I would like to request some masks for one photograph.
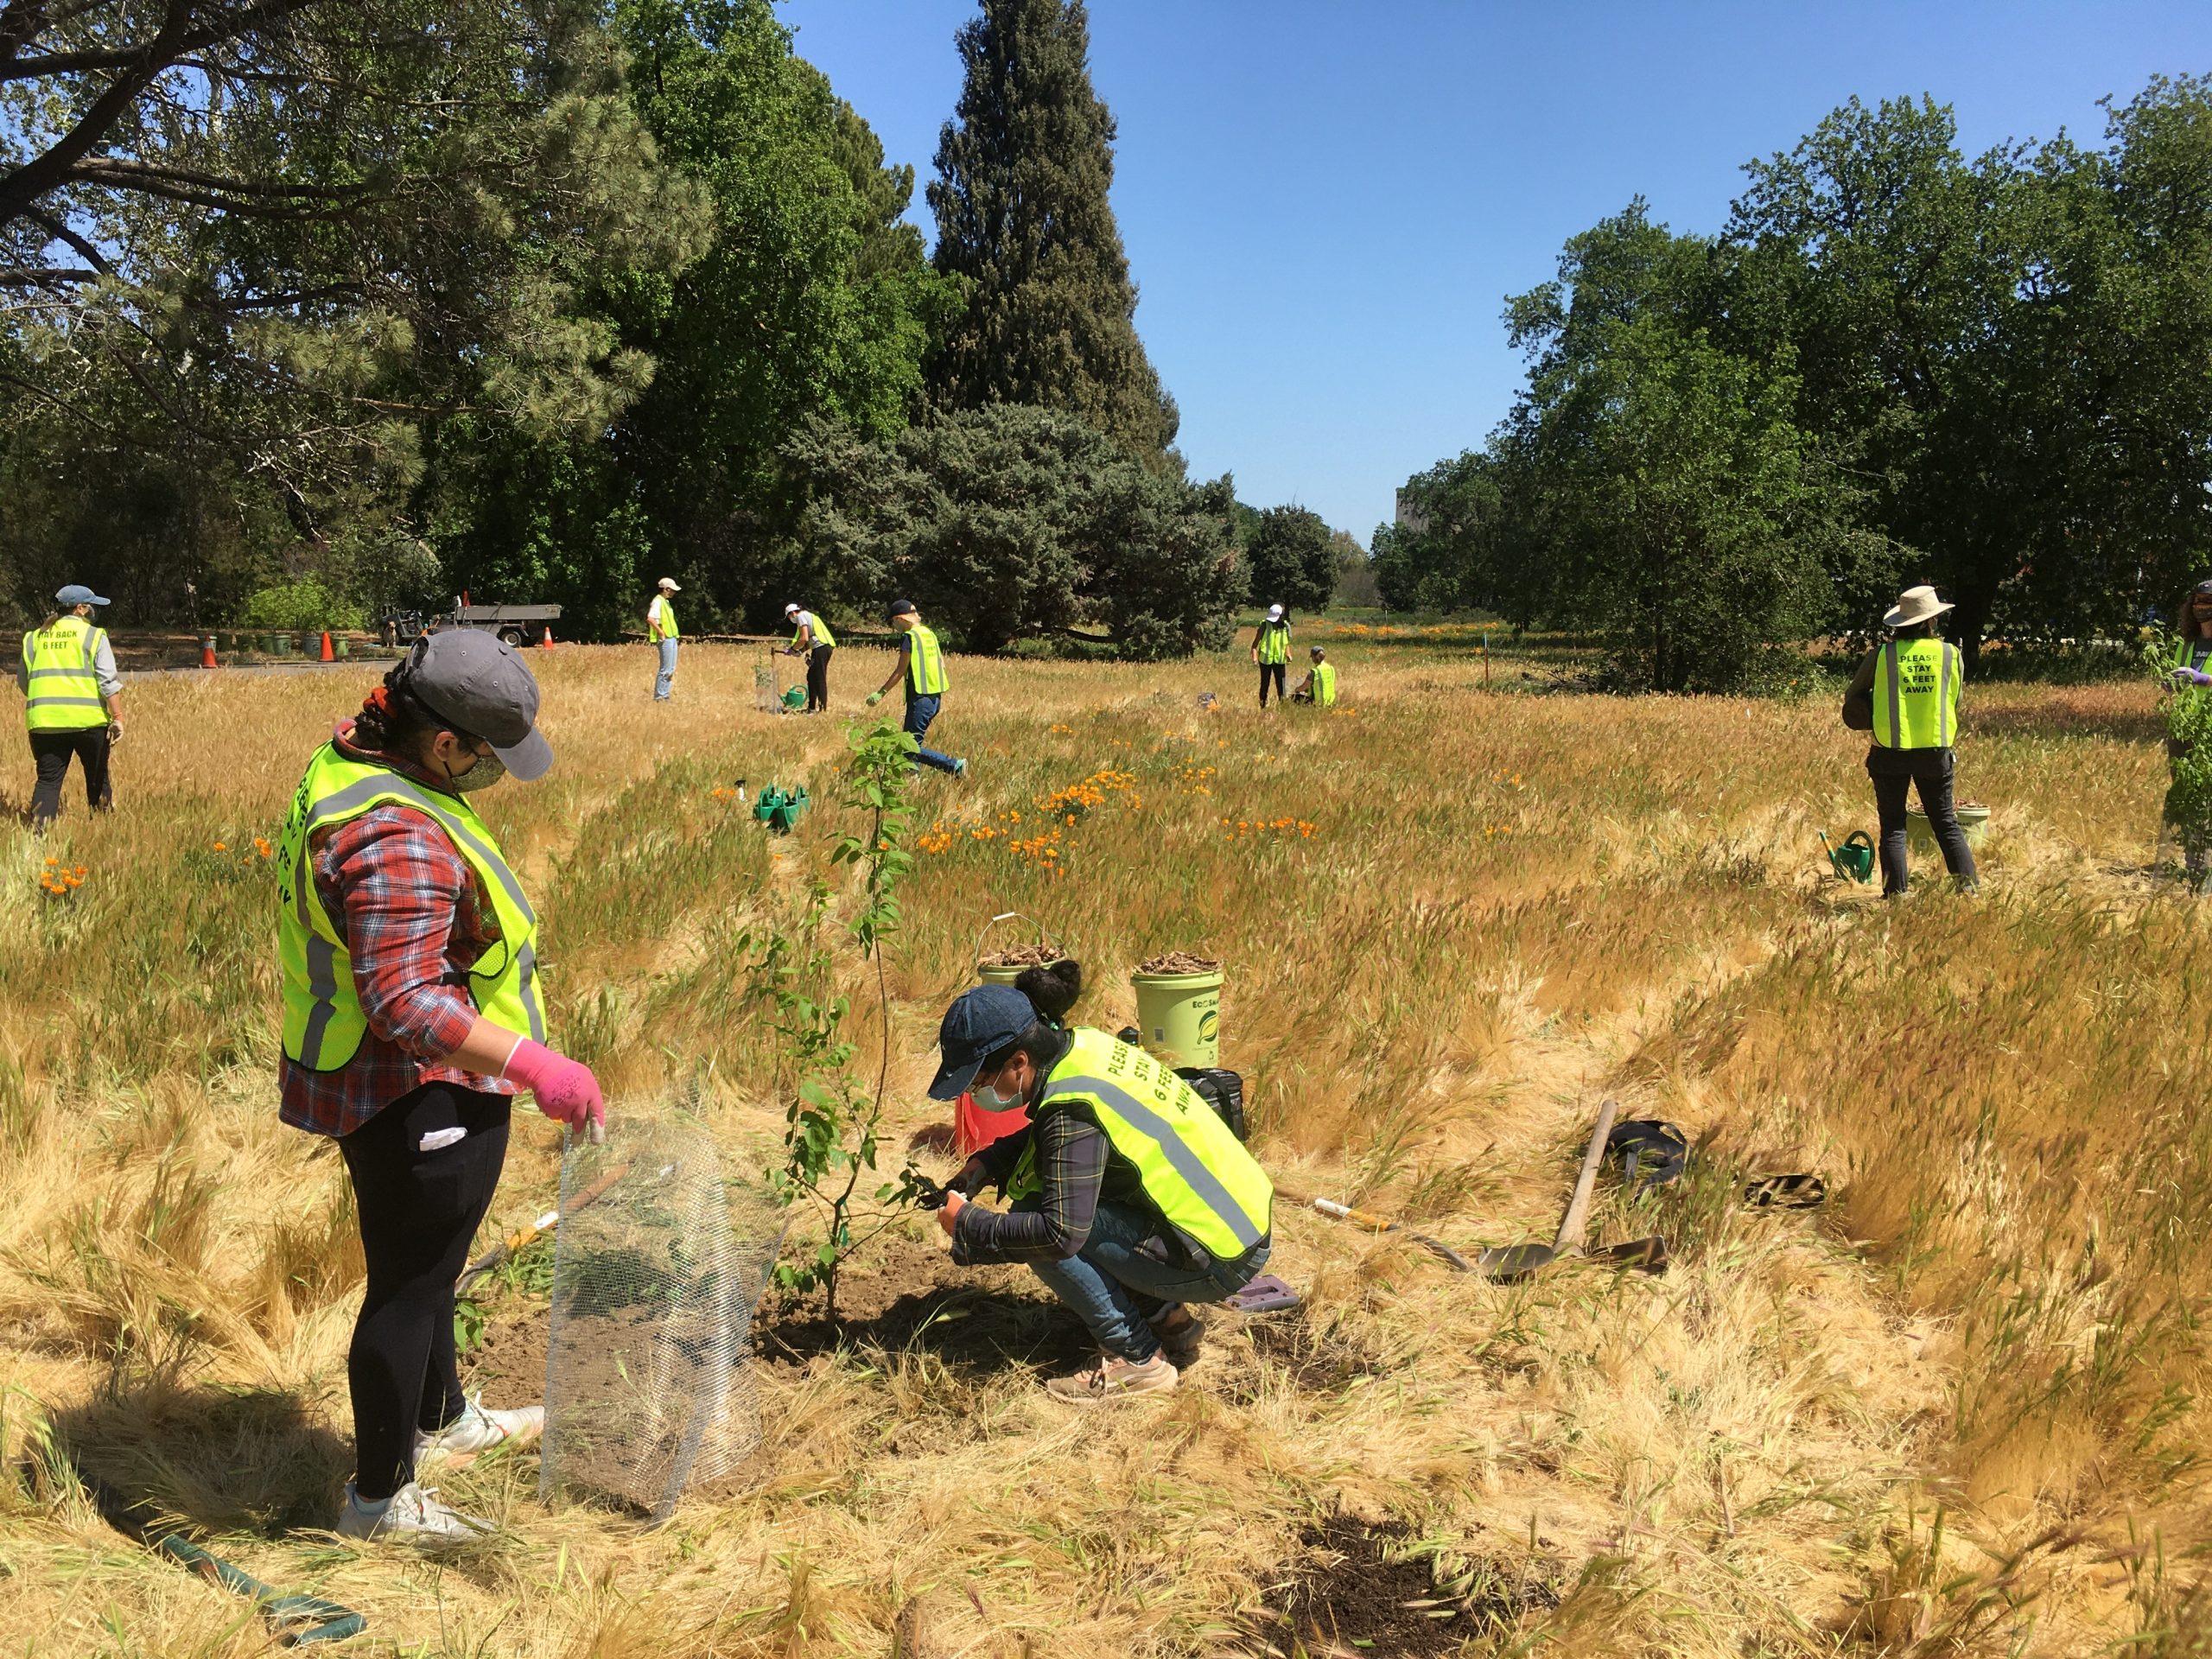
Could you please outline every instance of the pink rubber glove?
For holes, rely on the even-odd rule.
[[[604,1140],[605,1108],[601,1089],[590,1068],[526,1037],[518,1042],[501,1074],[531,1091],[542,1113],[581,1132],[588,1130],[594,1141]]]

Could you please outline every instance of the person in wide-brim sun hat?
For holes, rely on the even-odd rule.
[[[1956,812],[1955,797],[1955,747],[1964,673],[1962,652],[1939,636],[1938,620],[1954,608],[1929,585],[1906,588],[1882,620],[1892,637],[1863,658],[1844,696],[1843,720],[1848,728],[1871,732],[1873,741],[1865,764],[1876,793],[1885,897],[1901,897],[1909,888],[1908,790],[1916,791],[1956,885],[1969,892],[1978,886],[1978,868]]]

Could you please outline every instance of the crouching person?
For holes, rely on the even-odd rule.
[[[941,1066],[929,1092],[941,1101],[968,1092],[985,1111],[1027,1106],[1031,1127],[978,1153],[954,1179],[939,1217],[957,1263],[1024,1262],[1081,1319],[1101,1349],[1096,1366],[1046,1385],[1057,1398],[1089,1405],[1126,1395],[1168,1392],[1197,1357],[1205,1327],[1186,1305],[1224,1301],[1251,1281],[1268,1260],[1273,1190],[1270,1180],[1226,1125],[1186,1082],[1142,1051],[1095,1029],[1059,1026],[1081,985],[1079,967],[1027,969],[1012,987],[985,985],[963,993],[947,1010],[940,1031]],[[970,1201],[986,1185],[996,1185],[1011,1206],[1001,1212]]]

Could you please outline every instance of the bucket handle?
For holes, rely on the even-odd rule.
[[[975,959],[980,963],[983,957],[983,946],[985,939],[998,925],[1011,920],[1020,920],[1027,923],[1035,930],[1037,944],[1058,950],[1061,949],[1057,939],[1049,938],[1042,923],[1019,912],[1007,912],[993,916],[979,931],[975,945]]]

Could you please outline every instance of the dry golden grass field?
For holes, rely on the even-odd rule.
[[[1658,1279],[1575,1264],[1507,1287],[1281,1203],[1273,1268],[1307,1294],[1297,1315],[1216,1325],[1206,1357],[1174,1396],[1090,1414],[1056,1406],[1037,1380],[1078,1344],[1024,1274],[950,1270],[926,1217],[903,1217],[855,1259],[841,1341],[771,1296],[755,1324],[766,1443],[740,1481],[685,1504],[662,1530],[585,1503],[540,1506],[534,1453],[490,1458],[442,1484],[503,1530],[456,1556],[351,1548],[325,1532],[352,1465],[343,1362],[360,1270],[339,1160],[276,1118],[271,897],[261,858],[310,748],[372,683],[372,670],[137,681],[111,817],[88,822],[79,794],[43,846],[10,817],[0,842],[0,1652],[243,1656],[268,1646],[254,1610],[106,1527],[74,1471],[158,1504],[249,1573],[366,1614],[348,1653],[660,1659],[711,1655],[1139,1656],[1210,1653],[2055,1654],[2204,1652],[2206,1312],[2212,1304],[2212,957],[2201,910],[2148,868],[2164,772],[2148,688],[1970,687],[1961,790],[1994,809],[1980,897],[1933,881],[1893,906],[1827,877],[1814,832],[1872,826],[1871,791],[1827,694],[1803,703],[1543,695],[1505,664],[1491,692],[1462,633],[1338,633],[1347,709],[1257,712],[1243,657],[1146,668],[959,660],[936,743],[975,761],[967,784],[925,774],[905,928],[891,944],[891,1165],[942,1113],[922,1097],[941,1007],[969,979],[978,926],[1004,909],[1042,917],[1094,971],[1079,1019],[1113,1029],[1131,1013],[1127,969],[1166,948],[1225,960],[1224,1061],[1247,1074],[1259,1152],[1283,1187],[1390,1211],[1460,1247],[1549,1236],[1600,1098],[1681,1123],[1706,1147],[1694,1179],[1640,1200],[1600,1185],[1599,1238],[1664,1233],[1675,1261]],[[844,723],[757,713],[749,650],[691,646],[671,705],[653,707],[643,649],[537,652],[556,772],[480,799],[540,901],[557,1041],[598,1067],[620,1110],[697,1086],[733,1170],[759,1170],[780,1126],[789,1067],[743,981],[736,932],[791,921],[839,817],[821,807],[773,845],[720,788],[798,779],[834,799]],[[527,1394],[545,1298],[519,1273],[488,1300],[476,1372],[496,1402]],[[492,1225],[512,1228],[553,1198],[557,1132],[524,1112]],[[1734,1200],[1742,1175],[1803,1169],[1830,1184],[1824,1211],[1763,1213]],[[1101,799],[1073,823],[1040,824],[1039,799],[1090,778]],[[888,671],[880,651],[837,655],[841,709]],[[30,768],[10,746],[0,792],[20,809]],[[858,1013],[868,1076],[883,1033]],[[43,893],[45,857],[82,885]]]

